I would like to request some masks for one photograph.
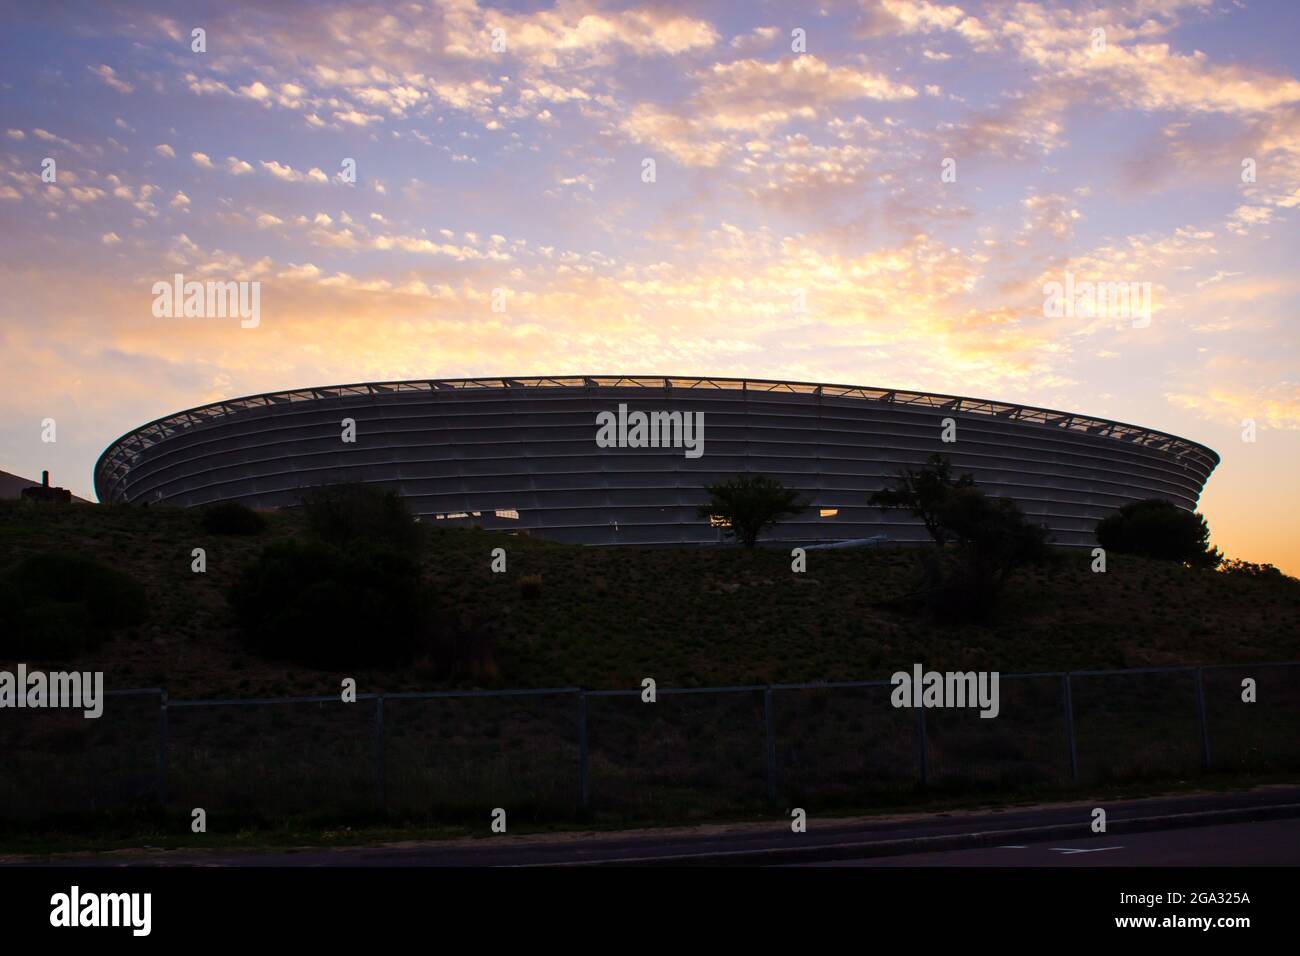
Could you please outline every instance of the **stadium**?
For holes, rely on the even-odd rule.
[[[899,470],[939,452],[991,494],[1014,499],[1028,516],[1050,528],[1055,544],[1091,548],[1096,521],[1128,502],[1157,496],[1192,511],[1219,455],[1205,446],[1155,430],[1065,412],[965,397],[854,386],[751,379],[643,376],[569,376],[404,381],[333,386],[272,393],[217,402],[173,414],[133,430],[109,445],[95,465],[95,489],[100,502],[194,506],[233,499],[261,509],[295,506],[310,487],[349,481],[396,487],[424,522],[510,531],[562,542],[598,545],[715,544],[724,531],[696,513],[707,484],[742,473],[765,473],[800,491],[812,507],[777,525],[763,540],[809,544],[879,537],[898,542],[926,541],[925,528],[908,514],[871,507],[867,499]],[[664,426],[698,423],[697,448],[638,437],[624,426],[638,414]],[[601,426],[618,416],[617,440],[597,440]]]

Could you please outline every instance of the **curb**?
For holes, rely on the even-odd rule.
[[[1043,842],[1062,839],[1076,839],[1092,834],[1086,823],[1068,823],[943,835],[799,847],[769,847],[759,849],[709,852],[531,864],[523,866],[724,866],[731,865],[758,866],[909,855],[914,853],[981,848],[1015,842]],[[1255,822],[1300,817],[1300,803],[1213,810],[1114,820],[1110,822],[1105,836],[1246,822]]]

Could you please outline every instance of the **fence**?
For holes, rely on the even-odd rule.
[[[1199,771],[1270,772],[1300,769],[1300,661],[1259,664],[1000,675],[1000,715],[983,720],[976,709],[894,709],[889,681],[657,689],[655,703],[642,702],[642,690],[539,689],[357,695],[355,704],[334,696],[253,700],[171,700],[162,688],[109,692],[102,718],[87,721],[77,710],[0,710],[0,820],[11,822],[154,807],[258,818],[299,816],[342,819],[364,813],[450,819],[502,806],[535,818],[571,818],[580,810],[631,819],[686,819],[771,805],[860,806],[921,788],[976,791],[1185,776]],[[1242,680],[1256,680],[1257,702],[1242,702]]]

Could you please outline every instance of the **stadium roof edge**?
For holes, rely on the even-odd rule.
[[[511,389],[544,387],[595,388],[706,388],[803,393],[824,397],[845,397],[891,404],[923,406],[941,410],[1013,419],[1027,423],[1086,432],[1159,449],[1177,455],[1200,452],[1216,467],[1221,459],[1212,448],[1172,434],[1127,423],[1034,406],[939,393],[838,384],[750,378],[677,375],[578,375],[554,376],[510,376],[451,379],[414,379],[357,383],[272,391],[209,403],[166,415],[126,432],[110,443],[96,461],[93,473],[96,495],[102,502],[101,479],[106,463],[134,440],[140,445],[132,454],[144,449],[144,436],[152,433],[165,439],[171,432],[258,407],[347,396],[414,391],[430,392],[477,388]]]

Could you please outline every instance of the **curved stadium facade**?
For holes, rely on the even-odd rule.
[[[901,467],[941,452],[991,494],[1012,498],[1062,545],[1093,546],[1095,522],[1127,502],[1159,496],[1192,510],[1219,456],[1200,444],[1149,429],[1064,412],[962,397],[863,387],[747,379],[631,376],[581,376],[409,381],[323,387],[233,399],[179,412],[127,433],[107,448],[95,467],[95,487],[101,502],[143,502],[190,506],[234,499],[262,509],[296,505],[306,488],[342,482],[374,483],[397,488],[424,522],[483,526],[578,544],[715,544],[723,532],[697,516],[706,484],[744,472],[767,474],[801,491],[813,507],[778,525],[764,538],[797,544],[883,536],[902,542],[927,540],[923,527],[906,513],[872,508],[867,499]],[[596,442],[598,415],[631,413],[703,413],[702,454],[694,458],[679,447],[602,447]],[[941,441],[944,419],[956,422],[956,442]],[[341,421],[355,420],[355,442],[343,442]]]

